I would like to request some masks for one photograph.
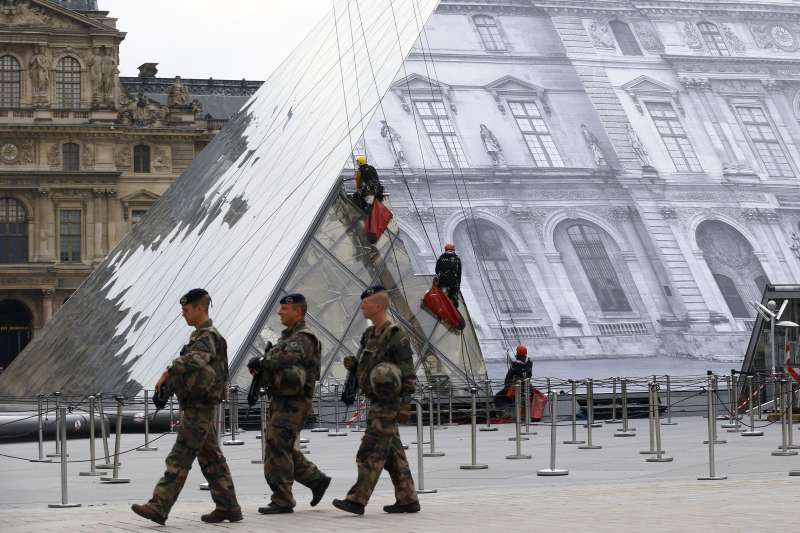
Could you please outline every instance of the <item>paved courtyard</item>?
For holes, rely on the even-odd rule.
[[[639,435],[633,438],[613,438],[614,424],[594,430],[594,442],[603,446],[601,450],[583,450],[560,442],[569,437],[569,427],[559,427],[558,467],[570,469],[567,477],[538,477],[535,470],[549,466],[549,426],[537,426],[538,435],[523,443],[523,452],[533,455],[531,460],[507,460],[505,456],[514,452],[513,425],[500,426],[499,432],[479,432],[478,461],[488,463],[488,470],[464,471],[457,467],[469,461],[469,428],[461,425],[436,432],[436,448],[447,456],[425,459],[425,487],[438,489],[438,493],[421,495],[422,512],[415,515],[386,515],[380,508],[394,500],[388,476],[383,476],[364,517],[350,516],[330,506],[331,499],[343,496],[355,478],[354,457],[361,433],[335,438],[305,431],[312,459],[334,480],[322,504],[312,509],[308,504],[310,492],[296,485],[297,506],[295,514],[269,517],[259,515],[255,509],[264,503],[267,489],[260,466],[249,463],[261,453],[255,431],[242,434],[245,446],[225,446],[246,520],[237,524],[207,525],[199,521],[199,515],[213,508],[208,492],[197,490],[203,480],[198,466],[191,471],[187,484],[165,528],[134,516],[129,510],[130,503],[146,501],[164,466],[162,462],[175,436],[169,434],[157,440],[158,451],[125,453],[120,476],[131,478],[131,484],[102,485],[97,478],[77,476],[87,463],[69,464],[69,498],[84,505],[76,509],[49,509],[46,504],[59,502],[59,465],[30,463],[0,456],[0,528],[4,533],[25,532],[205,531],[222,529],[243,532],[272,530],[325,531],[482,531],[489,530],[634,531],[787,531],[796,525],[795,511],[800,491],[800,477],[788,477],[788,470],[800,469],[800,456],[775,457],[770,454],[780,442],[780,424],[767,426],[763,437],[744,437],[719,429],[719,437],[729,443],[717,446],[717,472],[729,476],[725,481],[697,481],[697,476],[707,472],[706,421],[698,417],[677,418],[679,425],[663,427],[664,448],[675,460],[671,463],[646,463],[639,451],[648,449],[647,420],[633,420]],[[0,454],[34,457],[35,442],[0,445]],[[69,441],[70,459],[79,460],[88,457],[88,440]],[[123,449],[141,444],[143,435],[124,436]],[[403,442],[415,440],[414,428],[402,428]],[[407,452],[416,477],[416,445]],[[579,438],[586,431],[579,426]]]

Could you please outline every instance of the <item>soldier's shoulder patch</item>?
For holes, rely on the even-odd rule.
[[[197,338],[192,345],[191,348],[192,351],[213,352],[213,344],[209,335],[204,335]]]
[[[297,352],[302,353],[303,349],[302,344],[297,340],[289,340],[285,346],[285,351],[290,352]]]

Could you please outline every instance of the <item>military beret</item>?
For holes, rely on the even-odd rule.
[[[208,292],[201,288],[195,288],[186,293],[180,300],[180,305],[185,305],[197,302],[199,300],[204,296],[208,296]]]
[[[292,293],[294,294],[289,294],[281,299],[279,302],[281,304],[301,304],[306,303],[306,299],[303,294],[296,293]]]
[[[360,299],[363,300],[368,297],[380,292],[384,292],[387,290],[383,286],[377,285],[368,288],[362,292]]]

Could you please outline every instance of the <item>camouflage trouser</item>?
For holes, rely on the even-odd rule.
[[[273,397],[270,407],[270,413],[266,439],[266,460],[264,464],[264,472],[266,480],[272,492],[271,503],[277,506],[293,508],[296,504],[292,494],[292,487],[294,480],[310,488],[324,476],[313,462],[308,461],[296,446],[297,439],[310,406],[310,399],[292,397]]]
[[[399,437],[397,422],[399,405],[383,405],[372,403],[368,413],[367,427],[364,433],[356,459],[359,478],[347,494],[346,499],[363,505],[367,504],[383,469],[388,471],[395,489],[396,503],[407,504],[418,501],[409,465]]]
[[[180,426],[175,444],[166,459],[166,471],[155,487],[150,503],[166,517],[174,504],[183,486],[196,457],[202,472],[209,485],[212,498],[219,510],[233,511],[239,508],[231,475],[225,458],[219,446],[217,429],[215,423],[215,409],[211,407],[191,407],[183,406]]]

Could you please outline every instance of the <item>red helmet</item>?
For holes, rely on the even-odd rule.
[[[454,252],[455,251],[455,247],[453,243],[447,243],[444,248],[445,251],[450,251]]]
[[[519,356],[527,356],[527,349],[525,345],[521,344],[517,346],[516,351],[516,355]]]

